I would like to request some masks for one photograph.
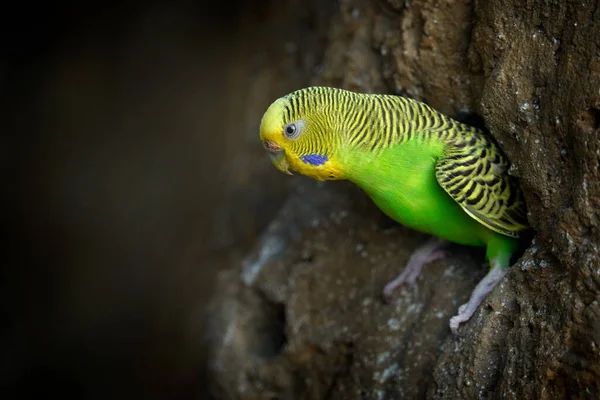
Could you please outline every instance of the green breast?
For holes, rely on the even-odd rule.
[[[364,190],[384,213],[396,221],[413,229],[427,233],[464,245],[482,246],[487,244],[496,234],[470,217],[439,185],[436,179],[434,169],[437,158],[443,153],[443,143],[410,140],[373,153],[367,150],[353,149],[341,153],[339,157],[344,167],[345,176]]]

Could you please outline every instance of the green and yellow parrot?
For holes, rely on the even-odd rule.
[[[357,93],[329,87],[309,87],[291,93],[274,101],[261,119],[260,137],[275,167],[282,172],[291,174],[290,170],[320,180],[349,180],[362,188],[386,215],[405,226],[434,236],[415,251],[400,275],[384,287],[384,294],[388,299],[394,289],[403,283],[414,284],[424,264],[444,257],[443,248],[449,241],[464,245],[486,246],[486,258],[490,264],[489,271],[472,292],[469,301],[458,309],[458,314],[450,319],[450,328],[455,334],[460,324],[469,320],[479,305],[508,272],[511,256],[519,246],[519,236],[528,229],[525,204],[517,181],[507,173],[509,164],[503,153],[484,132],[443,115],[423,103],[399,96]]]

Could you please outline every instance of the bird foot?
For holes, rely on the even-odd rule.
[[[391,281],[384,287],[383,294],[384,301],[388,303],[391,302],[393,292],[396,288],[405,283],[413,285],[420,274],[424,265],[433,261],[441,259],[447,256],[447,253],[440,249],[447,245],[447,242],[441,239],[433,237],[429,239],[426,243],[418,248],[414,251],[404,269],[395,279]]]
[[[480,304],[489,294],[508,272],[508,268],[499,266],[497,263],[493,263],[493,266],[488,273],[477,285],[473,291],[468,302],[459,307],[457,315],[451,318],[449,324],[450,328],[455,335],[458,334],[458,329],[461,323],[467,322],[472,316]]]

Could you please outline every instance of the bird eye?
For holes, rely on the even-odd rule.
[[[298,136],[299,131],[298,126],[294,123],[290,123],[285,126],[283,130],[284,136],[285,136],[289,139],[293,139]]]

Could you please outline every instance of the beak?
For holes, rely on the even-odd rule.
[[[280,171],[289,175],[292,175],[289,168],[289,164],[283,150],[276,151],[270,151],[269,156],[274,166]]]
[[[274,166],[280,171],[289,175],[292,175],[289,168],[289,164],[283,150],[279,145],[272,141],[266,140],[262,142],[269,155]]]

